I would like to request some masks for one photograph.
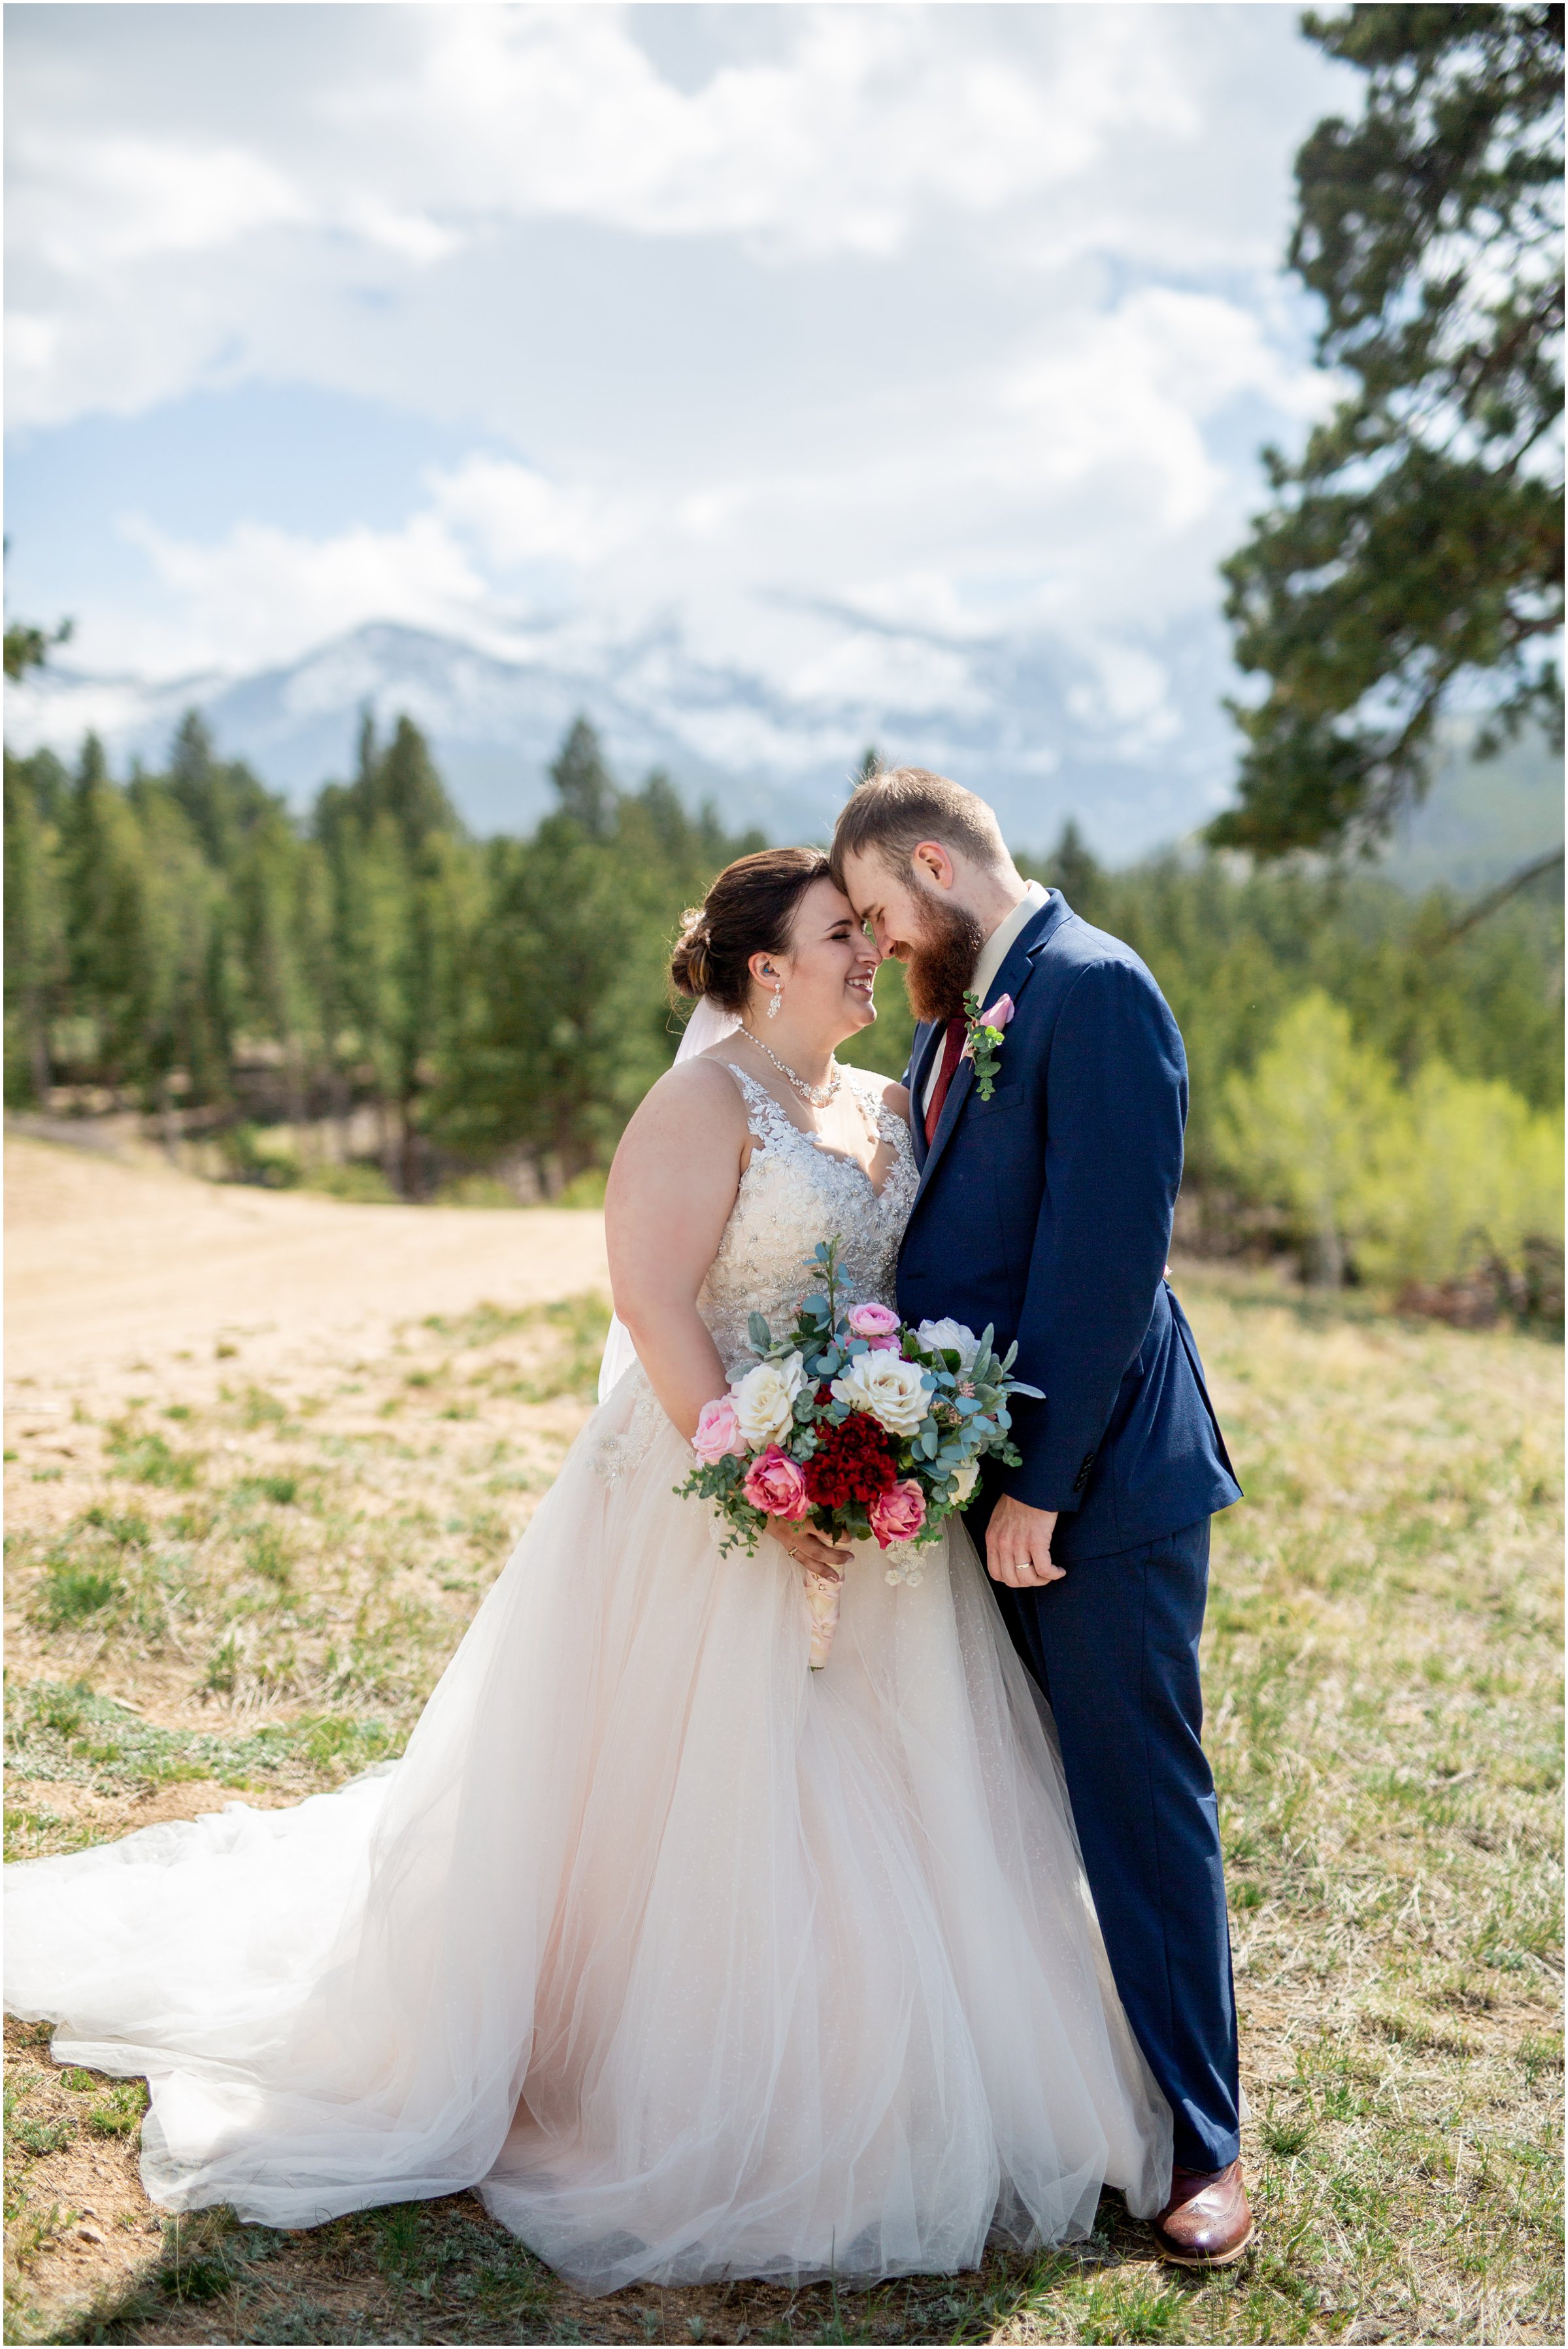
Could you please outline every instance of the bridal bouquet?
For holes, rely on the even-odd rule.
[[[758,1361],[702,1409],[691,1444],[697,1464],[677,1493],[710,1500],[722,1523],[722,1550],[740,1545],[752,1554],[771,1519],[807,1521],[832,1542],[874,1538],[889,1557],[886,1579],[915,1586],[920,1579],[919,1550],[937,1538],[946,1519],[968,1504],[987,1455],[1017,1465],[1021,1456],[1010,1438],[1009,1400],[1041,1392],[1009,1375],[1017,1346],[995,1355],[991,1327],[980,1337],[952,1319],[906,1325],[888,1306],[867,1301],[841,1308],[837,1240],[819,1244],[808,1262],[822,1286],[803,1299],[791,1330],[777,1340],[762,1314],[751,1315],[747,1331]],[[812,1668],[826,1664],[837,1620],[839,1584],[807,1570],[806,1593],[813,1618]]]

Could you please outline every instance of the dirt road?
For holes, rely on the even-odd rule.
[[[597,1212],[361,1206],[206,1183],[154,1166],[130,1165],[26,1138],[10,1138],[5,1155],[7,1375],[49,1384],[84,1371],[157,1365],[180,1355],[211,1358],[218,1345],[243,1338],[246,1363],[260,1369],[312,1353],[327,1340],[376,1349],[395,1324],[432,1312],[461,1313],[484,1299],[513,1307],[607,1287],[602,1218]]]

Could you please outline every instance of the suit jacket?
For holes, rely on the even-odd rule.
[[[1043,1402],[1019,1399],[1012,1409],[1022,1467],[987,1471],[986,1488],[1060,1514],[1053,1552],[1061,1561],[1111,1554],[1168,1535],[1241,1498],[1187,1320],[1164,1275],[1181,1170],[1188,1077],[1180,1032],[1150,972],[1126,944],[1082,922],[1054,890],[1006,956],[991,993],[1013,997],[989,1102],[979,1099],[971,1061],[961,1061],[929,1150],[919,1104],[942,1030],[920,1026],[907,1077],[919,1183],[898,1265],[898,1309],[909,1319],[950,1316],[1020,1345],[1015,1374],[1044,1390]]]

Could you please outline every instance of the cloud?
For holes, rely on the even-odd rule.
[[[1239,398],[1260,398],[1286,412],[1322,394],[1317,378],[1282,357],[1255,318],[1221,297],[1157,288],[1135,291],[1107,313],[1080,316],[998,374],[980,367],[910,403],[874,455],[858,444],[753,453],[745,477],[642,479],[632,492],[485,450],[429,469],[398,526],[308,534],[244,518],[207,543],[136,518],[121,527],[146,554],[175,621],[165,657],[238,667],[295,657],[323,637],[384,616],[504,643],[517,616],[547,609],[601,613],[609,626],[631,634],[679,615],[696,655],[766,678],[784,699],[968,709],[974,694],[966,647],[1043,632],[1071,647],[1106,723],[1158,734],[1157,673],[1135,646],[1212,596],[1213,566],[1237,526],[1241,483],[1214,444],[1213,428]]]
[[[940,205],[983,215],[1086,170],[1113,131],[1130,127],[1190,134],[1194,112],[1150,10],[1064,8],[1044,55],[1032,58],[982,18],[971,17],[958,38],[943,10],[836,6],[791,11],[796,34],[784,57],[722,67],[690,93],[664,79],[637,38],[635,10],[467,7],[421,18],[426,51],[417,78],[405,72],[330,104],[334,123],[393,142],[441,202],[467,211],[582,217],[644,233],[757,236],[794,252],[888,254],[903,242],[922,211]]]
[[[686,86],[657,64],[638,7],[467,5],[346,10],[109,10],[17,13],[11,34],[8,239],[13,295],[52,332],[17,346],[9,389],[13,419],[40,425],[99,405],[124,413],[226,370],[319,374],[341,337],[320,330],[320,305],[400,294],[529,223],[578,222],[648,243],[721,239],[778,264],[896,258],[938,222],[979,237],[975,265],[1058,270],[1092,254],[1163,266],[1266,266],[1278,244],[1278,200],[1260,207],[1216,162],[1203,134],[1216,92],[1256,53],[1272,63],[1283,36],[1270,9],[1073,5],[1012,10],[859,5],[685,12],[688,46],[726,36],[751,54],[700,59]],[[1279,98],[1264,85],[1246,90],[1251,113],[1277,117]],[[160,313],[161,336],[136,336],[134,311]],[[1257,126],[1235,132],[1241,160]]]
[[[495,570],[503,573],[556,560],[580,566],[599,563],[626,543],[634,527],[634,513],[587,490],[556,484],[531,466],[477,453],[449,472],[433,472],[429,479],[436,510],[457,532],[472,539]]]
[[[1008,373],[995,392],[997,408],[1024,431],[1034,456],[1031,470],[1042,486],[1061,492],[1107,474],[1130,474],[1137,494],[1163,536],[1182,531],[1211,512],[1228,487],[1229,471],[1204,443],[1203,426],[1239,398],[1251,393],[1293,416],[1312,413],[1324,399],[1323,378],[1269,341],[1258,316],[1220,295],[1156,286],[1138,290],[1111,312],[1079,320],[1052,350],[1031,357]]]
[[[415,512],[400,530],[381,531],[360,527],[317,540],[263,523],[242,522],[213,543],[178,540],[140,516],[122,520],[122,533],[143,549],[170,616],[134,625],[123,647],[144,668],[208,667],[234,672],[294,658],[307,647],[374,618],[436,628],[471,627],[485,615],[487,585],[470,554],[438,512]]]
[[[819,752],[844,709],[1028,733],[1029,675],[1061,675],[1060,706],[1120,755],[1173,766],[1189,755],[1181,715],[1225,688],[1214,570],[1254,499],[1257,441],[1292,432],[1324,395],[1306,358],[1309,320],[1276,286],[1293,148],[1334,86],[1282,9],[1210,5],[634,7],[465,5],[459,7],[17,10],[11,16],[10,417],[39,437],[103,411],[128,419],[218,388],[272,384],[400,409],[431,430],[396,481],[359,482],[374,515],[269,509],[236,446],[232,483],[162,505],[137,483],[133,455],[95,527],[120,533],[100,588],[83,524],[84,577],[36,601],[78,615],[79,658],[160,674],[285,662],[366,620],[393,619],[515,649],[545,620],[627,647],[680,644],[683,676],[713,681],[691,735],[715,758],[788,763]],[[1009,754],[1043,775],[1055,754],[1037,731]],[[756,687],[745,714],[724,704],[732,674]],[[125,547],[146,566],[128,590]]]
[[[237,146],[126,135],[57,140],[35,129],[19,135],[8,159],[16,191],[11,224],[15,241],[31,259],[68,277],[91,282],[126,266],[170,255],[223,250],[265,228],[309,221],[312,208],[305,192],[264,158]]]

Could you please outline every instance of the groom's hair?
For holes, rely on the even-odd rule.
[[[991,807],[976,794],[932,771],[906,766],[870,773],[853,792],[838,817],[830,853],[832,878],[842,889],[845,861],[850,854],[874,854],[900,878],[908,873],[914,850],[923,841],[934,841],[992,870],[1006,864],[1010,858],[996,818]]]

